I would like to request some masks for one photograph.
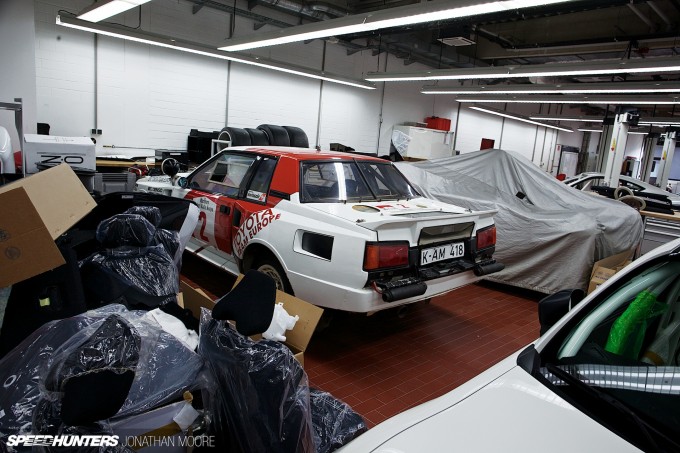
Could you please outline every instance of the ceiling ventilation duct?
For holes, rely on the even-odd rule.
[[[461,36],[444,38],[437,39],[442,43],[449,46],[459,47],[463,46],[467,46],[476,44],[475,41],[469,39]]]

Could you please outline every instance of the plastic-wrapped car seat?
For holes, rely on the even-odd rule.
[[[315,444],[317,453],[326,453],[334,451],[352,440],[367,431],[367,427],[362,417],[354,411],[345,403],[335,398],[329,393],[311,388],[310,393],[310,403],[314,433]]]
[[[154,308],[165,303],[174,301],[179,288],[179,280],[178,271],[173,259],[162,245],[154,245],[156,229],[147,219],[138,214],[119,214],[101,222],[97,228],[96,237],[105,250],[94,254],[84,260],[81,264],[81,273],[87,302],[89,306],[99,306],[110,303],[121,303],[130,308]]]
[[[201,318],[201,331],[199,347],[199,354],[205,359],[217,385],[212,394],[203,400],[208,402],[207,407],[213,415],[212,425],[217,435],[217,447],[222,451],[253,453],[266,451],[273,453],[315,453],[309,404],[309,388],[306,374],[289,349],[284,345],[275,341],[263,340],[255,342],[240,334],[229,325],[211,318],[210,312],[203,308]]]
[[[167,333],[143,311],[130,311],[116,304],[89,311],[74,317],[48,323],[34,332],[0,361],[0,380],[4,385],[0,398],[0,425],[0,451],[7,451],[6,441],[9,435],[40,434],[112,434],[108,422],[144,413],[180,399],[184,392],[214,386],[204,380],[202,359],[171,334]],[[79,451],[121,451],[117,449],[80,447]],[[76,426],[67,424],[66,419],[84,423]],[[112,382],[119,388],[115,393],[108,383]],[[57,447],[58,452],[77,450]],[[126,374],[127,382],[116,382]],[[104,400],[108,402],[105,412],[101,406]],[[17,451],[31,451],[31,447],[26,447]],[[130,385],[129,373],[135,373]]]
[[[153,206],[134,206],[125,211],[125,214],[139,214],[148,220],[155,229],[154,237],[151,245],[162,245],[170,256],[178,263],[178,252],[180,248],[179,232],[160,228],[161,221],[162,219],[160,209]]]

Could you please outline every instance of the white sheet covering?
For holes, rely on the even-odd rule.
[[[643,224],[638,212],[621,202],[588,194],[569,187],[543,171],[530,161],[517,153],[500,150],[485,150],[452,157],[418,162],[397,162],[398,169],[426,196],[475,210],[496,209],[497,243],[495,258],[507,267],[502,271],[488,276],[488,279],[547,293],[569,288],[587,288],[594,261],[637,247],[643,236]],[[524,193],[526,198],[520,199],[518,193]]]

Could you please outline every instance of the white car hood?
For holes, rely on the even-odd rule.
[[[533,378],[523,370],[516,366],[467,397],[454,391],[435,401],[450,398],[450,406],[428,417],[408,420],[409,413],[405,413],[404,429],[381,444],[376,444],[364,450],[382,453],[453,452],[549,452],[608,451],[617,452],[640,451],[572,406]],[[376,435],[380,429],[379,425],[357,439]],[[349,443],[347,451],[354,451]]]

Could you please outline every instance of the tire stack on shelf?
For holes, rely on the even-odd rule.
[[[250,128],[225,127],[220,132],[218,139],[231,142],[231,146],[277,146],[292,147],[309,148],[309,143],[307,135],[301,128],[292,126],[283,126],[267,124],[263,124],[254,129]]]

